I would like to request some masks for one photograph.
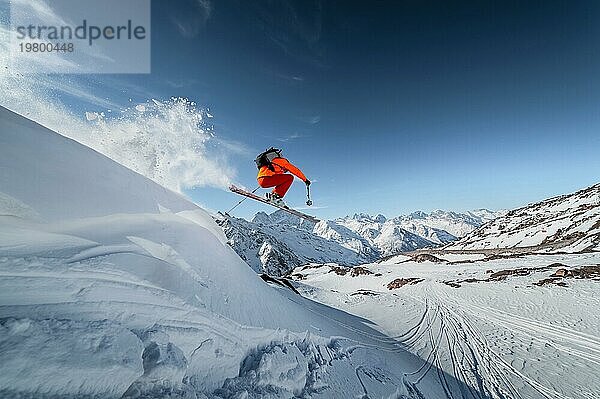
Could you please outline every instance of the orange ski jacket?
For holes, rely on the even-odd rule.
[[[271,160],[272,170],[267,166],[262,166],[259,170],[257,177],[257,179],[264,177],[282,174],[289,172],[305,182],[307,179],[303,172],[291,163],[286,159],[282,157],[279,157]]]

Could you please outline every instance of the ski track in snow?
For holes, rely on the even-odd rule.
[[[467,311],[476,308],[449,306],[448,298],[443,299],[429,291],[425,296],[424,309],[422,318],[404,334],[396,337],[407,349],[417,351],[424,359],[423,368],[416,371],[415,375],[422,377],[430,371],[432,364],[440,370],[444,369],[445,363],[451,367],[452,374],[460,380],[471,383],[467,387],[478,387],[479,391],[473,389],[459,390],[459,396],[454,388],[450,386],[441,373],[438,381],[444,387],[448,398],[460,397],[465,398],[483,398],[487,397],[500,399],[525,398],[507,375],[511,374],[529,384],[541,397],[550,398],[569,398],[569,397],[544,386],[520,372],[509,364],[504,359],[491,349],[486,337],[477,328],[477,323],[472,320],[472,313]],[[423,350],[418,348],[424,344],[428,351],[425,357]],[[486,314],[482,320],[490,321]]]
[[[481,390],[494,398],[528,398],[530,394],[521,394],[522,388],[515,386],[514,380],[519,380],[528,385],[536,396],[546,398],[574,398],[541,383],[521,372],[492,349],[493,345],[479,329],[481,322],[493,324],[507,331],[514,331],[531,339],[547,345],[551,345],[567,354],[598,364],[597,350],[600,339],[590,339],[589,335],[512,315],[497,309],[480,307],[463,303],[459,304],[446,295],[442,296],[429,289],[426,296],[436,309],[433,319],[429,321],[430,330],[437,320],[441,342],[431,342],[433,334],[429,334],[430,344],[437,352],[445,339],[445,349],[450,357],[445,361],[452,366],[452,374],[465,381],[474,380]],[[584,348],[592,352],[591,356],[575,347],[583,348],[584,341],[590,344]],[[468,396],[464,391],[461,396],[479,398],[470,391]],[[438,367],[443,368],[439,361],[435,363]],[[589,398],[593,397],[593,392],[588,392]],[[559,344],[566,340],[566,344]]]
[[[305,275],[296,286],[310,298],[338,307],[376,322],[381,330],[400,343],[398,347],[416,354],[423,360],[421,366],[406,375],[418,387],[422,386],[422,379],[433,372],[448,398],[466,398],[521,399],[598,398],[599,383],[596,377],[600,369],[600,341],[597,311],[597,282],[568,280],[569,287],[522,287],[541,278],[541,274],[523,277],[513,277],[501,282],[466,284],[460,288],[450,288],[438,280],[452,280],[451,276],[480,274],[486,269],[523,267],[524,262],[549,264],[553,261],[580,264],[598,263],[600,255],[555,255],[547,259],[532,257],[525,260],[506,260],[492,266],[484,262],[464,266],[432,264],[364,265],[372,271],[382,273],[384,277],[362,276],[354,278],[321,271],[317,268],[295,270]],[[384,286],[395,277],[421,276],[429,276],[424,282],[389,291]],[[377,294],[373,295],[352,295],[359,288]],[[459,385],[448,379],[448,375],[466,383]]]

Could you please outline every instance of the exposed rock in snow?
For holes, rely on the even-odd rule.
[[[417,278],[398,278],[387,284],[388,291],[389,290],[391,290],[396,289],[408,284],[416,284],[425,280]]]

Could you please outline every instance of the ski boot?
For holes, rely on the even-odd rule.
[[[275,193],[271,192],[273,193],[266,193],[266,199],[270,202],[278,206],[286,207],[286,205],[282,198],[279,194]]]

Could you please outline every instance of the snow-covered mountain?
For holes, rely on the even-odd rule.
[[[474,231],[459,241],[449,245],[446,249],[459,250],[473,250],[524,247],[533,247],[538,250],[552,251],[556,250],[572,252],[600,250],[600,183],[571,194],[559,196],[513,210]]]
[[[206,212],[182,197],[86,147],[0,107],[0,397],[55,398],[294,398],[375,397],[446,398],[439,376],[447,374],[437,368],[423,376],[418,373],[427,363],[403,349],[395,340],[368,326],[363,319],[306,299],[285,288],[266,285],[228,245],[222,230]],[[447,375],[459,390],[468,390],[467,384]]]
[[[376,259],[378,254],[372,253],[373,249],[365,240],[350,231],[343,231],[342,234],[327,226],[327,222],[320,222],[318,226],[282,211],[278,211],[269,215],[263,212],[257,213],[251,222],[244,219],[220,216],[214,219],[223,229],[230,245],[242,259],[246,261],[255,271],[277,276],[283,275],[296,267],[310,263],[327,263],[331,262],[349,265],[356,265]],[[314,229],[322,232],[323,236],[313,233]]]
[[[221,216],[215,219],[223,228],[230,244],[234,249],[254,270],[274,275],[283,275],[296,267],[310,263],[325,263],[330,262],[345,265],[355,265],[376,260],[381,257],[428,247],[433,247],[451,242],[467,234],[502,213],[481,210],[465,213],[446,212],[438,210],[431,213],[418,212],[390,219],[382,215],[371,216],[366,214],[359,214],[334,220],[325,220],[315,224],[298,218],[280,210],[270,214],[262,212],[255,215],[251,222],[237,218]]]
[[[502,211],[494,212],[480,209],[472,212],[460,213],[438,210],[428,213],[419,211],[389,219],[380,214],[374,217],[364,214],[356,214],[350,217],[336,219],[336,223],[343,225],[374,243],[381,251],[383,255],[390,255],[398,252],[447,243],[464,236],[485,223],[504,213]],[[406,235],[405,231],[417,236],[421,239]]]

